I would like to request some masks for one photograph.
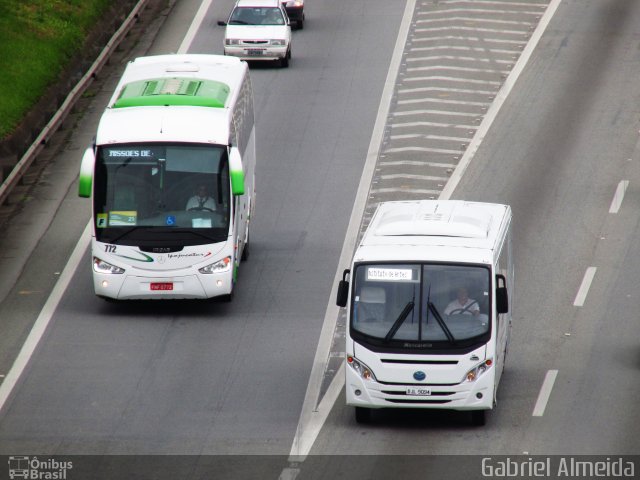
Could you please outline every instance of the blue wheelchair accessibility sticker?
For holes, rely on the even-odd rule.
[[[166,219],[166,225],[168,226],[172,226],[176,224],[176,217],[174,216],[167,216]]]

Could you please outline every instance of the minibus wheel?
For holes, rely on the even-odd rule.
[[[475,426],[484,426],[486,423],[486,410],[475,410],[471,411],[471,416],[472,424]]]
[[[372,414],[371,409],[363,407],[355,407],[355,415],[357,423],[360,423],[365,424],[370,422],[371,420]]]

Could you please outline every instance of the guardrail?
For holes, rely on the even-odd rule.
[[[107,44],[85,74],[67,96],[61,106],[56,112],[0,185],[0,205],[4,204],[11,192],[18,184],[49,139],[57,130],[71,111],[74,105],[80,98],[114,51],[124,38],[137,20],[141,11],[146,5],[149,0],[139,0],[123,23],[110,39]]]

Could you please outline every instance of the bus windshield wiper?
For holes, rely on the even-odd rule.
[[[113,238],[109,239],[110,240],[106,243],[116,244],[118,241],[127,236],[134,231],[145,228],[149,228],[145,226],[133,226],[128,228]]]
[[[406,305],[394,323],[389,331],[386,335],[384,340],[386,342],[390,341],[397,332],[400,327],[414,307],[414,301],[409,301]]]
[[[446,335],[448,340],[453,344],[457,343],[456,342],[455,338],[442,318],[440,314],[435,306],[432,302],[428,301],[427,306],[428,310],[432,313],[437,322],[440,326]]]

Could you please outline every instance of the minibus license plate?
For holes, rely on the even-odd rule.
[[[155,283],[151,283],[149,288],[153,291],[164,291],[173,290],[173,283],[168,282],[164,282],[160,283],[161,282],[157,282]]]
[[[263,54],[264,51],[260,49],[246,49],[247,55],[256,56],[264,55]]]
[[[431,394],[431,390],[427,388],[413,387],[408,387],[406,390],[406,395],[419,396],[430,396]]]

